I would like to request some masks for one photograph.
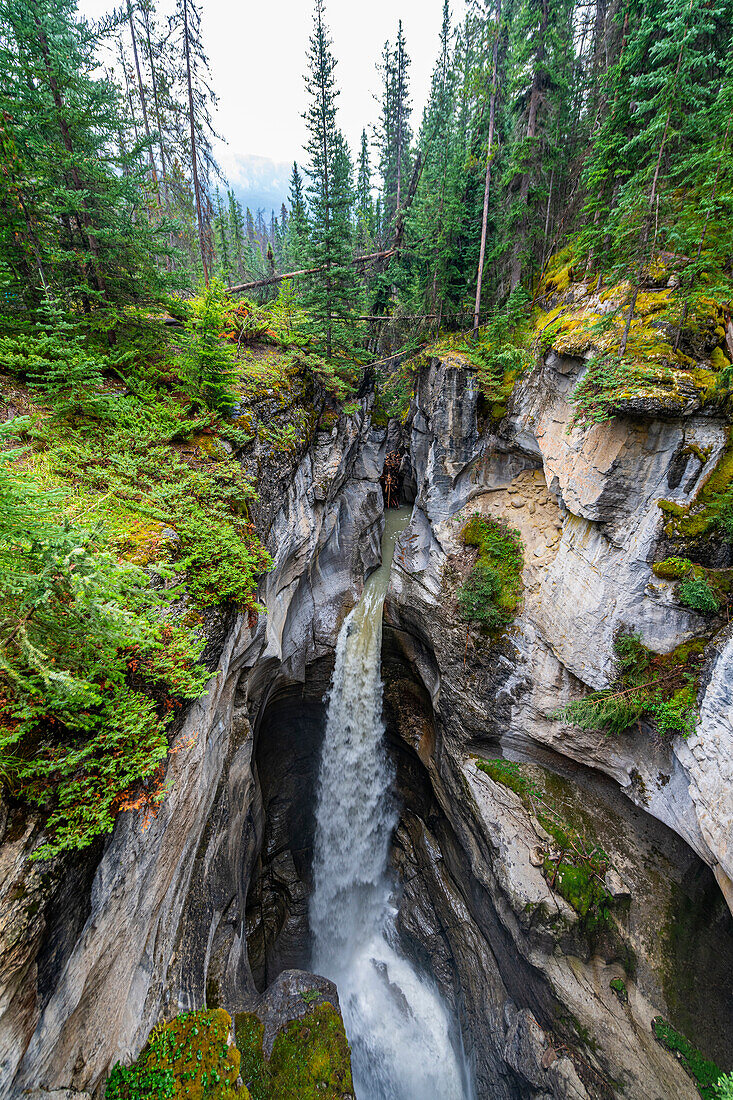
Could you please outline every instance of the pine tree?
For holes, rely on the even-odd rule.
[[[165,233],[145,211],[145,182],[137,161],[137,149],[125,154],[115,151],[111,138],[123,129],[121,106],[114,86],[98,73],[95,36],[84,22],[75,21],[73,0],[1,0],[0,5],[0,62],[4,74],[0,97],[1,141],[4,164],[0,179],[0,207],[5,225],[0,234],[0,263],[11,275],[16,294],[31,308],[38,307],[49,291],[70,305],[89,311],[100,305],[145,299],[159,284],[154,257],[166,251]]]
[[[213,209],[210,192],[212,175],[219,172],[213,153],[212,140],[216,137],[211,118],[211,108],[217,101],[209,82],[209,63],[203,47],[201,27],[201,7],[193,0],[177,0],[176,12],[171,19],[171,27],[177,33],[182,59],[182,72],[185,76],[185,96],[188,146],[186,160],[190,168],[198,237],[198,250],[205,283],[208,283],[211,254],[211,217]]]
[[[294,163],[290,179],[289,195],[290,209],[284,243],[284,260],[285,270],[300,270],[307,264],[309,256],[309,229],[303,183],[297,163]]]
[[[237,270],[241,275],[245,246],[245,234],[244,219],[241,205],[236,198],[234,192],[230,189],[227,193],[229,234],[232,242],[233,261]]]
[[[366,130],[363,130],[357,172],[356,203],[356,243],[357,251],[363,254],[371,252],[373,248],[375,235],[375,217],[374,204],[372,196],[372,181],[368,142]]]
[[[409,179],[411,167],[410,144],[412,135],[410,127],[409,75],[410,59],[407,53],[402,24],[400,20],[395,46],[385,43],[379,68],[382,76],[382,92],[380,120],[376,133],[380,172],[382,179],[382,197],[385,226],[393,224],[404,198],[405,181]]]
[[[311,266],[320,270],[308,290],[306,301],[312,317],[314,338],[322,342],[327,359],[332,359],[335,350],[343,351],[354,347],[353,324],[349,326],[357,296],[357,285],[351,261],[353,252],[351,214],[353,199],[352,167],[345,141],[336,127],[336,89],[334,73],[336,63],[324,19],[324,1],[316,0],[312,35],[309,42],[308,67],[305,83],[310,102],[305,118],[308,130],[307,150],[310,160],[307,171],[310,181],[308,188],[310,215],[310,248]]]

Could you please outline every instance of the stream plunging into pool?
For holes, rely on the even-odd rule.
[[[314,940],[313,969],[337,983],[346,1030],[351,1045],[354,1085],[358,1100],[465,1100],[469,1095],[464,1060],[454,1048],[450,1015],[435,987],[397,950],[388,855],[397,814],[392,793],[393,774],[384,744],[381,669],[382,612],[396,540],[407,521],[409,509],[387,510],[381,565],[368,579],[361,600],[346,620],[339,635],[318,783],[313,893],[310,906],[310,920]]]

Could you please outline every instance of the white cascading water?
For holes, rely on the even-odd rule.
[[[337,983],[347,1035],[351,1043],[354,1084],[358,1100],[425,1100],[434,1096],[446,1100],[467,1100],[466,1070],[451,1041],[451,1018],[436,989],[394,948],[392,891],[387,869],[390,839],[398,818],[391,793],[393,776],[383,742],[381,658],[382,613],[395,542],[409,515],[408,509],[388,510],[381,567],[368,579],[360,602],[345,622],[338,639],[318,787],[313,891],[309,913],[314,940],[313,969]]]

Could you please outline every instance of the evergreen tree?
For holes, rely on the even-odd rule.
[[[382,179],[382,198],[385,227],[393,224],[404,199],[404,190],[410,174],[411,166],[410,146],[412,135],[410,127],[409,71],[410,59],[407,53],[402,24],[400,20],[395,46],[385,43],[379,68],[382,76],[382,93],[380,119],[376,134],[380,170]]]
[[[351,259],[353,254],[351,212],[354,197],[350,157],[343,137],[336,127],[336,89],[334,72],[336,63],[324,19],[324,1],[316,0],[312,34],[309,41],[308,66],[305,83],[310,102],[305,118],[308,130],[307,150],[310,160],[307,171],[310,181],[308,188],[310,215],[310,264],[321,273],[313,279],[305,300],[313,319],[312,334],[320,342],[329,361],[335,352],[353,348],[354,338],[352,317],[358,291]]]
[[[110,138],[124,128],[116,88],[98,73],[95,36],[84,22],[75,20],[73,0],[1,0],[0,5],[0,63],[4,72],[0,98],[0,142],[4,169],[0,176],[0,206],[4,222],[0,235],[0,262],[10,274],[14,291],[27,307],[36,308],[49,291],[72,306],[89,311],[97,306],[143,299],[159,285],[154,258],[167,250],[162,227],[145,215],[145,179],[137,161],[137,150],[116,151]]]
[[[356,194],[356,241],[357,251],[363,253],[369,253],[373,248],[375,236],[375,213],[372,195],[372,181],[368,142],[366,130],[362,130],[361,145],[358,164]]]

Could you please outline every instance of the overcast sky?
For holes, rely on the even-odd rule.
[[[270,174],[259,158],[269,161],[278,176],[295,159],[302,161],[305,57],[312,23],[311,0],[203,0],[203,29],[213,77],[213,85],[220,98],[216,126],[227,142],[216,151],[225,174],[240,190],[254,170]],[[379,78],[375,66],[386,38],[395,39],[398,19],[402,18],[411,62],[410,77],[414,109],[413,122],[417,130],[428,90],[431,72],[437,56],[443,0],[327,0],[326,13],[337,61],[336,78],[341,92],[338,102],[338,121],[356,154],[362,128],[376,122],[378,109],[373,97],[379,90]],[[79,0],[79,13],[94,20],[114,6],[114,0]],[[450,0],[454,21],[464,17],[465,0]],[[159,0],[158,10],[163,15],[173,8],[173,0]]]

